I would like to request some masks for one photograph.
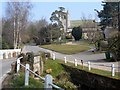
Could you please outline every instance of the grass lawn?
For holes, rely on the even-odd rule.
[[[55,44],[50,44],[52,45],[44,45],[40,47],[48,49],[65,54],[74,54],[85,51],[91,49],[87,46],[89,45],[65,45],[57,44],[59,45]]]
[[[48,69],[52,69],[52,72],[50,73],[54,78],[60,74],[65,72],[65,71],[61,64],[62,61],[56,60],[52,60],[50,59],[46,61],[44,65],[44,71],[45,73],[43,74],[46,74],[46,70]]]

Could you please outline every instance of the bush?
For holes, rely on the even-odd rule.
[[[33,63],[34,57],[34,53],[32,52],[28,52],[27,54],[26,52],[27,60],[28,62]]]
[[[59,80],[65,79],[63,80],[67,81],[70,80],[70,75],[66,72],[64,72],[55,77]]]
[[[71,82],[70,81],[70,75],[67,73],[63,73],[59,74],[56,78],[59,80],[55,83],[58,83],[56,84],[63,88],[68,89],[76,90],[77,88],[78,87]]]
[[[28,52],[27,54],[26,52],[26,56],[24,53],[22,53],[19,55],[17,56],[20,57],[22,56],[23,57],[20,61],[21,63],[25,65],[26,64],[30,64],[30,69],[34,70],[33,69],[33,64],[34,56],[33,52]],[[24,71],[24,67],[23,69],[20,70]]]
[[[48,52],[41,52],[41,55],[40,55],[45,65],[46,59],[47,57],[49,60],[50,57],[50,53]]]
[[[7,44],[7,43],[3,41],[2,44],[2,49],[9,49],[9,47],[10,49],[9,44]]]
[[[82,37],[82,29],[79,25],[79,27],[74,27],[72,30],[72,36],[74,37],[75,41],[79,41]]]
[[[19,61],[22,63],[26,63],[27,59],[27,57],[24,53],[20,53],[22,54],[18,55],[18,59],[20,57],[24,57]]]
[[[120,32],[116,31],[112,33],[111,34],[109,39],[108,37],[108,51],[112,54],[112,58],[113,57],[115,61],[120,61]]]

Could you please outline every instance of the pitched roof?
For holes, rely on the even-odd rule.
[[[80,26],[84,28],[93,28],[97,27],[98,23],[99,22],[94,22],[94,20],[70,20],[70,26],[71,28],[75,27]]]

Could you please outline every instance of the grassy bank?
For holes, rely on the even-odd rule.
[[[57,44],[59,45],[53,44],[49,45],[44,45],[40,47],[48,49],[65,54],[74,54],[85,51],[91,49],[86,45],[65,45]]]
[[[92,67],[91,71],[88,71],[88,67],[84,67],[86,66],[82,67],[83,66],[79,65],[76,67],[75,67],[73,63],[66,62],[68,63],[66,65],[63,60],[57,60],[59,59],[55,60],[49,59],[45,61],[44,66],[44,72],[41,76],[43,77],[47,74],[51,74],[53,77],[54,83],[63,88],[71,89],[72,88],[76,89],[77,88],[76,84],[75,86],[71,80],[72,79],[70,75],[70,72],[65,70],[67,69],[64,66],[64,65],[72,67],[72,68],[77,68],[78,70],[82,70],[88,72],[96,74],[110,78],[119,79],[120,81],[120,76],[119,78],[120,73],[115,73],[117,74],[113,77],[111,76],[111,72],[97,69],[93,69]],[[23,89],[28,88],[43,88],[44,86],[44,85],[43,81],[39,80],[35,80],[34,78],[30,77],[30,79],[29,86],[24,86],[24,72],[20,72],[20,74],[16,76],[14,75],[8,80],[4,81],[8,83],[7,86],[7,87],[5,85],[5,88],[8,88],[8,87],[15,88],[25,88]],[[47,72],[47,70],[50,70],[50,72]]]
[[[51,68],[52,70],[52,72],[50,74],[54,77],[58,76],[60,73],[66,72],[62,65],[60,64],[64,64],[68,66],[72,66],[71,67],[86,71],[92,73],[93,73],[104,76],[111,78],[120,79],[119,74],[120,76],[120,73],[117,73],[116,71],[116,75],[113,77],[112,78],[111,73],[112,72],[98,69],[93,69],[92,67],[91,71],[88,71],[88,67],[85,67],[84,65],[84,67],[80,65],[79,64],[76,68],[73,63],[69,63],[69,61],[67,64],[63,63],[65,62],[61,60],[50,60],[52,59],[48,60],[47,61],[45,65],[45,70]]]

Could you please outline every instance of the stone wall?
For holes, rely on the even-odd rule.
[[[119,90],[120,88],[120,80],[115,79],[103,76],[96,74],[95,74],[81,70],[74,68],[73,68],[69,66],[63,65],[63,66],[66,70],[66,71],[70,73],[70,76],[73,83],[77,85],[82,87],[83,86],[89,87],[86,89],[91,88],[90,90]],[[83,90],[82,88],[81,90]]]

